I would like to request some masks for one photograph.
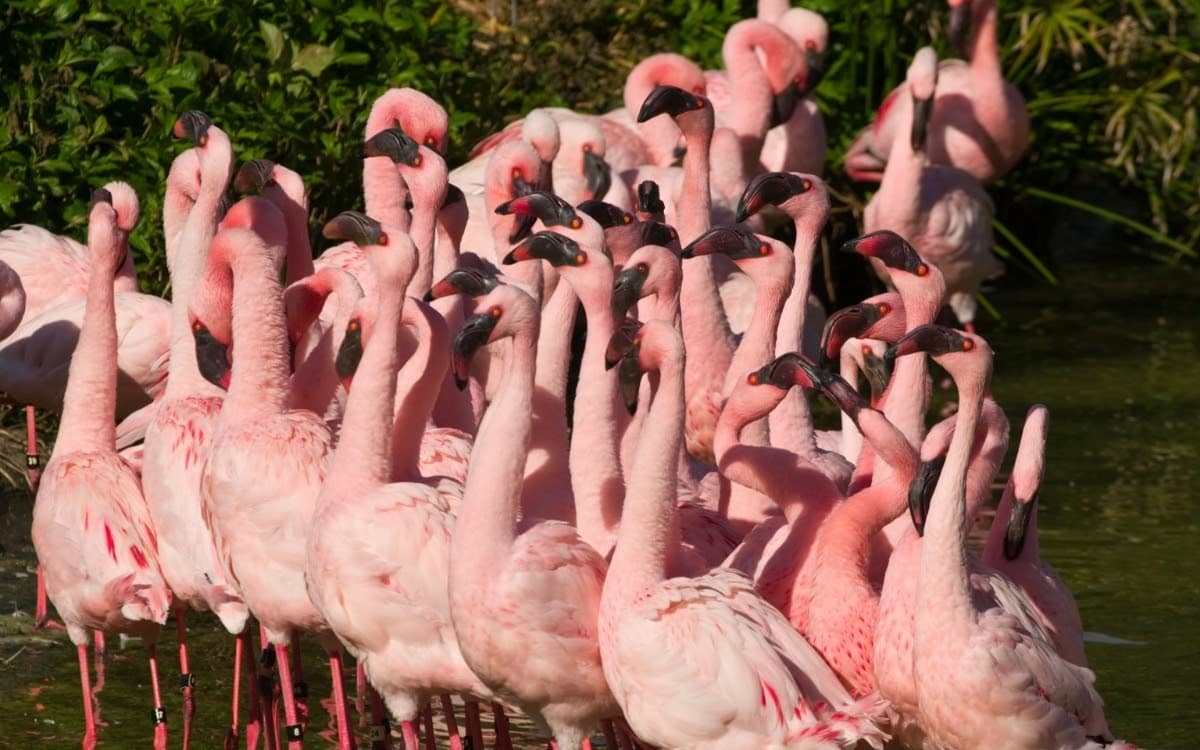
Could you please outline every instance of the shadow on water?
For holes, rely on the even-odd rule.
[[[996,351],[993,392],[1012,422],[1014,450],[1025,410],[1036,401],[1052,410],[1047,465],[1039,519],[1043,557],[1056,566],[1077,596],[1086,628],[1095,634],[1087,648],[1114,733],[1147,748],[1194,748],[1200,726],[1200,554],[1196,545],[1200,519],[1200,351],[1200,296],[1190,275],[1153,265],[1074,265],[1058,287],[1026,285],[990,295],[1007,320],[982,329]],[[74,651],[60,632],[31,634],[29,626],[34,594],[28,496],[9,492],[0,575],[0,747],[76,748],[83,728]],[[101,747],[144,747],[151,735],[149,678],[141,645],[133,641],[123,650],[113,637],[103,703]],[[228,720],[232,645],[210,615],[192,618],[192,669],[198,679],[195,748],[219,747]],[[329,721],[319,699],[329,694],[329,670],[312,643],[304,652],[313,720],[305,744],[319,748],[330,744],[319,736]],[[177,688],[174,629],[169,625],[159,652],[172,747],[179,741],[181,700]],[[543,747],[529,738],[526,747]]]

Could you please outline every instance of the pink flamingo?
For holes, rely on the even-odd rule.
[[[921,747],[926,739],[917,717],[917,702],[912,653],[914,621],[922,540],[917,524],[923,529],[927,501],[935,483],[954,431],[955,417],[949,417],[931,428],[921,446],[921,464],[907,494],[910,520],[886,561],[886,573],[881,586],[875,633],[874,662],[875,679],[881,695],[889,702],[895,715],[893,729],[897,737],[907,746]],[[985,399],[974,441],[967,476],[968,513],[974,518],[990,497],[992,480],[1004,457],[1008,442],[1008,421],[1000,407],[992,399]],[[973,583],[987,584],[980,578],[973,578]]]
[[[813,263],[822,230],[828,219],[830,208],[828,191],[823,181],[813,175],[773,172],[756,176],[747,187],[738,204],[737,221],[744,221],[768,205],[778,206],[794,223],[796,231],[794,250],[794,281],[781,313],[781,321],[776,334],[775,349],[764,360],[771,358],[776,351],[799,351],[811,355],[815,354],[819,331],[824,321],[824,312],[819,301],[810,294]],[[770,413],[771,443],[809,458],[814,457],[813,428],[808,403],[801,390],[790,391],[782,404]]]
[[[264,197],[275,205],[283,215],[288,233],[287,251],[285,265],[285,283],[289,286],[314,273],[311,243],[308,232],[308,197],[301,176],[289,168],[266,159],[254,159],[243,164],[234,180],[235,189],[240,193],[245,194],[261,190]]]
[[[805,72],[801,52],[784,32],[771,23],[756,19],[744,19],[730,27],[723,40],[722,53],[725,71],[706,71],[706,93],[716,112],[717,124],[731,128],[740,141],[743,162],[747,165],[759,165],[764,138],[769,129],[790,119],[797,103],[798,88],[804,84]]]
[[[0,260],[0,341],[8,337],[18,326],[24,314],[26,303],[26,297],[23,285],[19,276],[8,264]]]
[[[208,248],[216,232],[221,204],[231,174],[232,152],[228,136],[204,114],[193,110],[180,117],[175,126],[176,136],[190,139],[194,147],[176,159],[172,167],[164,210],[164,223],[175,238],[168,255],[172,279],[170,376],[163,397],[156,404],[146,430],[141,483],[157,533],[160,567],[174,597],[184,701],[183,743],[188,747],[194,708],[184,618],[186,609],[212,610],[231,634],[240,634],[249,615],[238,589],[230,583],[219,564],[212,536],[202,516],[200,493],[201,476],[224,393],[200,375],[188,309],[205,266]],[[187,193],[173,188],[174,183],[199,177]]]
[[[822,78],[825,66],[824,59],[828,41],[828,25],[820,14],[804,8],[787,8],[778,18],[765,18],[760,11],[758,18],[772,22],[788,35],[803,54],[803,81],[797,92],[799,99],[789,119],[767,131],[761,150],[761,163],[768,170],[820,174],[824,168],[827,146],[827,135],[823,118],[812,93]]]
[[[1052,566],[1040,559],[1036,521],[1038,493],[1044,470],[1044,455],[1049,415],[1046,406],[1035,404],[1027,413],[1011,475],[1005,487],[982,554],[983,562],[1009,578],[1025,592],[1038,610],[1058,653],[1073,664],[1087,666],[1080,615],[1073,595]]]
[[[125,252],[124,222],[113,202],[113,190],[133,193],[124,183],[111,183],[94,194],[87,235],[93,271],[86,298],[86,316],[71,365],[59,435],[40,487],[33,515],[32,539],[45,579],[46,592],[61,616],[78,654],[86,727],[82,745],[88,749],[96,747],[96,731],[87,661],[88,630],[139,635],[147,647],[154,701],[154,748],[165,750],[167,735],[157,672],[156,642],[169,613],[172,595],[159,570],[155,533],[136,475],[114,451],[115,432],[117,336],[112,278]]]
[[[516,127],[517,139],[528,143],[537,153],[541,163],[533,181],[538,189],[551,190],[553,170],[552,165],[562,151],[561,123],[547,109],[533,109],[521,120],[502,131],[506,133]],[[491,149],[473,155],[471,160],[451,170],[448,178],[468,194],[482,193],[486,188]]]
[[[345,393],[335,371],[335,360],[346,334],[347,325],[363,295],[361,287],[350,272],[331,266],[289,284],[283,292],[289,344],[294,350],[289,407],[309,410],[335,421],[339,420],[344,409]],[[332,311],[328,323],[319,322],[318,318],[328,306]]]
[[[532,424],[531,413],[539,311],[536,301],[512,285],[499,285],[476,303],[479,312],[468,319],[453,341],[454,368],[462,380],[470,354],[491,341],[508,338],[510,345],[501,384],[479,428],[451,547],[449,588],[452,619],[464,659],[487,686],[548,727],[561,750],[578,750],[599,720],[620,715],[601,668],[598,635],[599,602],[606,568],[604,560],[567,524],[530,520],[518,525],[521,489]]]
[[[1097,748],[1113,743],[1103,712],[1102,701],[1094,687],[1094,673],[1060,658],[1041,628],[1025,628],[1020,620],[992,602],[973,598],[966,561],[965,540],[967,528],[965,483],[970,451],[991,369],[991,351],[982,337],[929,325],[910,333],[895,345],[898,357],[923,349],[951,375],[960,391],[955,430],[940,477],[933,492],[922,548],[915,614],[913,664],[920,721],[931,742],[939,746],[977,747],[985,744],[1029,748]]]
[[[1005,267],[990,253],[994,243],[991,223],[994,205],[978,180],[968,173],[955,167],[926,164],[924,154],[929,108],[936,105],[934,90],[938,77],[935,52],[927,46],[918,52],[908,72],[909,91],[914,102],[910,117],[903,118],[903,124],[912,127],[897,130],[891,158],[880,187],[864,211],[864,227],[867,233],[882,229],[895,231],[921,250],[923,256],[939,268],[944,274],[950,307],[970,331],[976,310],[975,296],[982,281],[1000,275]]]
[[[355,656],[403,729],[406,749],[418,749],[414,722],[422,705],[440,691],[470,693],[487,700],[494,698],[463,662],[451,623],[447,588],[450,541],[462,487],[458,483],[421,477],[416,459],[417,436],[424,430],[436,391],[448,366],[448,332],[440,316],[421,303],[409,301],[404,316],[419,334],[418,348],[401,369],[397,341],[401,328],[402,291],[416,271],[417,255],[411,239],[356,212],[344,212],[325,226],[327,238],[351,240],[364,249],[383,290],[372,316],[358,315],[349,322],[353,332],[369,331],[368,343],[344,348],[338,359],[338,372],[348,381],[353,371],[353,389],[328,477],[322,488],[308,541],[306,582],[312,600],[351,654]],[[402,394],[394,431],[389,408],[397,392]],[[453,736],[452,747],[462,748],[458,736]]]
[[[713,434],[723,401],[724,381],[736,347],[720,298],[714,266],[710,258],[700,258],[685,268],[681,290],[682,332],[690,354],[686,361],[688,415],[685,438],[688,453],[698,461],[713,464]],[[646,99],[637,119],[646,121],[666,113],[678,123],[689,146],[684,158],[682,199],[679,208],[679,234],[682,243],[690,244],[709,228],[712,201],[709,186],[710,167],[708,153],[714,120],[711,103],[706,99],[677,88],[658,87]]]
[[[929,159],[932,163],[959,167],[983,182],[993,182],[1008,172],[1020,158],[1028,145],[1030,126],[1025,101],[1019,90],[1002,77],[997,40],[997,13],[995,0],[949,0],[951,40],[968,61],[946,60],[938,70],[939,93],[935,111],[929,122]],[[892,91],[881,105],[872,124],[863,131],[847,153],[844,170],[855,180],[880,180],[899,133],[907,129],[907,114],[912,106],[904,93],[912,84],[904,83]],[[966,33],[975,31],[966,45]]]
[[[877,339],[851,337],[847,339],[841,349],[839,367],[839,374],[853,389],[858,390],[860,373],[865,376],[869,384],[871,396],[870,401],[871,408],[878,408],[880,397],[887,385],[888,372],[884,357],[887,344]],[[862,447],[862,436],[851,417],[843,411],[841,418],[840,444],[838,450],[849,462],[856,463]]]
[[[373,103],[366,124],[364,140],[369,140],[387,128],[398,127],[415,142],[440,153],[446,153],[449,114],[438,103],[424,93],[408,87],[389,89]],[[363,161],[363,184],[366,213],[407,232],[409,223],[409,214],[405,207],[408,190],[403,179],[397,180],[397,167],[385,160],[368,158]]]
[[[884,735],[853,701],[819,656],[776,610],[760,598],[747,578],[731,570],[720,568],[696,579],[664,577],[669,548],[668,533],[674,508],[675,457],[681,447],[684,418],[683,342],[670,323],[654,320],[640,327],[626,356],[658,376],[657,388],[633,472],[616,549],[601,600],[600,631],[604,670],[632,729],[646,741],[664,747],[727,748],[798,747],[851,748],[861,741],[881,748]]]
[[[198,361],[221,361],[207,352],[232,340],[239,342],[231,373],[227,364],[204,374],[211,380],[229,383],[229,390],[215,430],[201,485],[204,511],[216,545],[223,572],[240,588],[246,604],[259,620],[268,642],[274,645],[287,724],[284,731],[291,747],[299,748],[303,730],[297,714],[289,653],[294,630],[316,633],[330,659],[340,747],[351,746],[342,682],[340,645],[304,592],[304,553],[311,517],[332,450],[330,430],[322,418],[306,410],[287,410],[288,384],[287,340],[279,275],[287,232],[279,210],[263,199],[245,198],[242,202],[255,216],[258,233],[237,227],[220,230],[210,246],[209,269],[233,278],[232,320],[227,338],[208,313],[212,305],[206,294],[211,286],[206,278],[195,298],[206,302],[199,311],[195,300],[192,305],[193,327],[204,326],[210,335],[196,343]]]

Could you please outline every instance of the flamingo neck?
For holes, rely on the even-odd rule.
[[[977,423],[980,417],[983,393],[982,383],[972,380],[959,383],[959,409],[945,463],[932,497],[923,540],[920,568],[917,615],[918,622],[940,612],[943,619],[947,613],[954,613],[955,618],[970,617],[973,610],[969,584],[965,541],[968,530],[967,519],[966,477]]]
[[[659,380],[632,469],[627,500],[623,512],[616,547],[607,575],[601,605],[601,612],[615,612],[618,606],[631,604],[640,593],[664,580],[667,562],[671,554],[676,495],[676,462],[683,443],[684,393],[681,362],[668,357],[659,370]]]
[[[756,52],[760,47],[769,59],[778,59],[784,54],[783,33],[771,25],[746,22],[736,26],[727,34],[722,49],[722,56],[736,103],[729,113],[728,127],[737,134],[747,163],[757,163],[765,135],[770,125],[773,91],[762,62]]]
[[[823,212],[818,216],[796,213],[792,216],[796,229],[796,240],[794,248],[794,272],[791,290],[784,303],[776,340],[775,353],[801,351],[804,343],[803,338],[815,251],[828,214]],[[784,400],[769,416],[772,443],[801,455],[811,455],[816,446],[809,403],[802,389],[790,389]]]
[[[111,267],[105,272],[105,263],[98,263],[89,279],[85,302],[84,315],[74,352],[71,357],[60,426],[54,449],[57,456],[81,451],[114,452],[116,434],[115,423],[117,383],[117,340],[114,292]],[[117,251],[111,246],[120,240],[114,219],[111,227],[100,225],[108,220],[93,218],[89,225],[88,248],[92,258],[106,258]]]
[[[370,157],[363,160],[363,186],[365,210],[366,214],[385,224],[389,224],[407,232],[410,224],[410,216],[405,204],[408,194],[408,189],[395,164],[387,157]]]
[[[997,10],[994,0],[976,0],[973,4],[973,24],[975,31],[972,41],[970,65],[973,72],[982,73],[996,79],[1001,79],[1001,73],[997,35]]]
[[[605,557],[611,548],[621,516],[621,506],[625,491],[619,452],[619,416],[617,370],[604,368],[604,353],[614,329],[611,305],[600,295],[584,293],[580,298],[586,314],[587,330],[575,396],[569,457],[570,472],[576,510],[577,525],[583,538]],[[604,289],[612,287],[611,272]]]
[[[236,252],[231,262],[233,281],[232,333],[233,345],[231,381],[222,414],[240,420],[279,414],[286,410],[290,370],[285,317],[278,263],[257,238],[247,239],[250,246]],[[245,237],[252,234],[248,231],[238,236]]]
[[[752,317],[740,342],[733,354],[725,377],[724,392],[727,397],[749,372],[773,359],[776,335],[782,312],[785,292],[791,281],[789,268],[788,278],[769,277],[755,280],[757,292]]]
[[[330,495],[325,489],[321,492],[322,505],[343,500],[351,502],[362,497],[371,489],[390,481],[392,472],[391,455],[392,434],[389,408],[396,390],[397,372],[400,368],[398,340],[403,299],[398,289],[390,289],[381,282],[373,327],[355,374],[348,398],[337,447],[325,487],[334,486],[338,491]]]
[[[449,334],[446,326],[424,318],[422,312],[418,310],[417,347],[400,370],[395,388],[395,411],[392,435],[392,470],[394,478],[399,481],[413,481],[421,479],[419,468],[420,445],[445,376],[448,362]]]
[[[482,419],[471,455],[463,498],[452,541],[451,560],[451,588],[468,588],[480,580],[492,577],[515,540],[526,457],[530,447],[535,363],[537,355],[537,341],[532,330],[522,330],[509,339],[508,356],[496,395]]]
[[[544,308],[536,355],[535,386],[532,404],[535,428],[528,453],[527,472],[533,487],[525,493],[524,504],[525,515],[537,518],[574,521],[575,514],[569,460],[569,433],[566,417],[566,394],[570,360],[570,345],[579,301],[569,284],[560,283],[554,289]],[[535,266],[539,263],[523,263],[514,267]]]
[[[325,301],[331,293],[336,297],[336,307],[333,318],[328,326],[324,326],[315,318],[310,325],[316,329],[305,336],[317,335],[317,341],[297,367],[291,378],[291,388],[289,398],[289,408],[307,409],[323,415],[334,401],[339,382],[334,365],[335,353],[335,333],[344,332],[360,296],[354,293],[346,278],[331,268],[325,268],[312,276],[315,292]]]
[[[289,285],[312,274],[314,270],[311,242],[309,234],[307,198],[301,185],[300,190],[290,192],[278,186],[267,190],[266,196],[280,209],[283,216],[288,235],[285,269],[285,284]]]

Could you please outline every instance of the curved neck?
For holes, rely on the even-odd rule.
[[[773,92],[762,63],[755,49],[761,46],[772,58],[782,50],[776,50],[774,34],[764,33],[764,27],[748,23],[732,30],[727,36],[722,49],[722,55],[736,104],[728,114],[727,125],[737,134],[744,155],[754,159],[753,163],[757,163],[765,135],[770,125]]]
[[[196,288],[203,273],[209,249],[217,230],[221,202],[228,180],[206,178],[202,173],[199,193],[180,230],[178,242],[170,265],[171,287],[171,337],[168,376],[164,397],[174,399],[196,394],[215,395],[220,391],[200,375],[195,353],[195,344],[188,310]],[[172,194],[168,191],[168,202]]]
[[[790,292],[784,303],[775,343],[775,354],[804,350],[803,338],[815,251],[828,214],[824,211],[815,216],[808,212],[791,212],[796,230],[796,239],[794,247],[794,274]],[[771,443],[802,455],[810,455],[815,448],[812,417],[806,395],[801,388],[790,389],[782,403],[770,415]]]
[[[621,518],[621,507],[625,492],[618,443],[619,417],[617,369],[607,370],[604,365],[605,350],[614,328],[611,306],[607,300],[586,293],[581,297],[586,315],[587,329],[574,403],[569,459],[578,528],[583,538],[605,557],[608,553]],[[611,273],[606,287],[611,288]]]
[[[391,455],[392,430],[389,409],[395,393],[400,360],[397,342],[400,328],[402,297],[397,290],[388,290],[381,284],[373,327],[355,374],[341,427],[336,451],[321,496],[322,500],[354,502],[372,488],[390,481],[392,472]],[[328,489],[332,486],[339,491],[330,495]]]
[[[571,500],[573,492],[569,466],[569,445],[566,412],[566,394],[570,360],[570,344],[579,301],[569,284],[561,283],[556,286],[542,312],[542,322],[536,355],[535,387],[532,405],[535,426],[527,462],[529,474],[537,473],[534,490],[526,493],[524,509],[527,516],[548,519],[570,519],[574,517],[574,508]],[[514,267],[519,268],[537,263],[521,263]]]
[[[526,456],[528,452],[532,422],[532,404],[534,367],[537,355],[537,343],[532,331],[522,331],[510,339],[509,354],[496,395],[482,419],[470,460],[464,494],[452,542],[451,586],[472,585],[478,580],[492,576],[515,538]]]
[[[287,250],[285,264],[285,278],[287,286],[314,273],[311,242],[309,234],[307,200],[303,190],[297,195],[291,195],[278,186],[267,192],[267,196],[279,207],[283,215],[288,235]],[[278,190],[279,196],[273,195]]]
[[[98,263],[89,279],[83,320],[75,348],[71,358],[59,430],[53,451],[59,455],[82,451],[115,452],[117,383],[117,339],[112,271],[104,272],[103,263]],[[93,258],[107,257],[116,251],[111,248],[101,248],[98,243],[116,241],[118,233],[114,221],[112,228],[105,227],[102,238],[93,237],[97,232],[89,228],[89,252]],[[92,220],[93,226],[101,222]]]
[[[774,277],[756,280],[756,295],[752,317],[733,355],[724,380],[724,392],[727,397],[734,388],[749,372],[774,359],[776,334],[780,321],[785,293],[791,281],[790,272],[787,279]]]
[[[259,239],[247,230],[245,246],[236,252],[231,262],[233,277],[233,303],[232,326],[233,349],[231,381],[222,414],[238,420],[282,413],[287,407],[289,372],[286,324],[278,264],[264,247]]]
[[[448,367],[449,335],[445,325],[425,317],[423,310],[417,310],[417,348],[401,369],[395,385],[395,414],[392,435],[393,476],[399,481],[420,480],[419,461],[420,445]],[[409,301],[409,305],[416,305],[416,301]]]
[[[997,38],[997,11],[994,0],[973,0],[973,25],[975,29],[972,44],[970,65],[973,73],[981,73],[996,80],[1002,79]]]
[[[959,384],[959,407],[953,435],[942,472],[933,494],[922,546],[919,601],[937,602],[937,610],[970,613],[973,609],[969,587],[965,540],[968,531],[966,513],[966,477],[976,425],[980,416],[983,393],[983,386],[972,381]]]
[[[603,598],[630,604],[641,591],[664,580],[667,560],[671,551],[672,526],[675,513],[677,457],[682,446],[684,408],[682,368],[676,363],[669,363],[659,371],[659,381],[641,437],[633,467],[616,548],[606,578]],[[602,611],[613,607],[602,603]]]
[[[458,265],[460,244],[466,228],[468,217],[467,202],[462,200],[438,212],[434,258],[433,279],[442,279]]]
[[[896,129],[878,191],[870,202],[876,213],[886,216],[875,223],[888,226],[905,227],[914,224],[922,214],[921,179],[925,165],[925,153],[913,151],[911,140],[913,125],[913,107],[910,102],[907,115]],[[903,90],[897,95],[911,97],[907,90]]]
[[[324,268],[313,279],[329,279],[316,292],[327,300],[330,293],[336,298],[336,308],[331,322],[327,325],[314,318],[309,335],[317,335],[316,343],[296,368],[291,378],[289,408],[302,408],[328,416],[327,411],[335,399],[339,382],[335,367],[337,343],[344,332],[361,295],[355,293],[349,280],[339,274],[334,269]],[[317,314],[324,303],[318,302]]]

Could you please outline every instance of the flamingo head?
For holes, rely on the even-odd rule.
[[[820,347],[821,365],[825,366],[838,358],[844,344],[848,339],[865,335],[880,321],[894,312],[894,306],[887,301],[876,301],[847,306],[836,311],[828,318],[822,333]]]
[[[535,336],[539,324],[540,306],[533,298],[513,285],[500,284],[478,301],[477,307],[480,311],[466,319],[454,338],[451,346],[452,366],[457,387],[461,390],[467,386],[471,358],[482,347],[500,338],[509,337],[519,341],[523,338],[531,340]]]
[[[630,213],[612,204],[593,199],[582,202],[575,208],[591,217],[604,229],[631,225],[635,217]]]
[[[197,365],[201,375],[210,382],[225,390],[229,389],[231,370],[228,344],[219,340],[201,320],[193,316],[191,327],[193,335]]]
[[[742,222],[756,214],[767,205],[779,206],[797,196],[801,196],[813,190],[816,183],[812,176],[785,172],[770,172],[756,175],[747,186],[739,200],[735,221]]]
[[[657,245],[673,249],[676,254],[681,254],[682,250],[679,244],[679,236],[677,231],[669,225],[659,221],[645,221],[640,224],[643,243],[647,245]]]
[[[205,113],[198,110],[190,110],[180,116],[173,125],[173,134],[178,138],[190,140],[196,147],[204,147],[208,141],[208,129],[213,126],[213,122]]]
[[[719,226],[711,229],[683,249],[682,258],[687,259],[717,253],[723,254],[758,282],[774,281],[781,282],[785,279],[789,287],[795,263],[789,248],[772,238],[762,237],[747,229],[736,226]]]
[[[515,198],[496,207],[495,213],[501,215],[515,215],[531,217],[541,220],[546,227],[560,226],[579,230],[583,225],[583,221],[571,205],[555,194],[544,191],[535,191],[526,195]]]
[[[891,230],[880,230],[847,241],[841,248],[842,252],[854,253],[870,258],[877,259],[890,269],[900,270],[922,277],[927,276],[930,272],[931,268],[905,239]]]
[[[362,148],[362,155],[367,158],[374,157],[387,157],[397,164],[401,164],[413,168],[419,168],[423,162],[419,144],[398,128],[388,128],[376,134],[366,141]]]
[[[454,269],[441,280],[433,284],[430,289],[424,296],[424,301],[429,302],[435,299],[460,294],[475,298],[486,295],[500,283],[496,275],[480,269],[465,267]]]
[[[933,48],[927,46],[918,51],[907,73],[907,80],[913,101],[912,126],[910,137],[912,150],[916,153],[924,151],[928,127],[933,107],[938,74],[937,56]]]
[[[639,184],[637,189],[638,203],[637,211],[644,214],[653,215],[662,215],[665,211],[665,206],[662,200],[658,183],[652,180],[645,180]]]
[[[850,338],[845,341],[841,350],[843,361],[848,359],[866,378],[870,387],[872,406],[876,405],[880,396],[886,388],[890,377],[890,368],[885,358],[887,344],[881,340],[868,338]]]
[[[348,321],[343,339],[335,359],[335,370],[339,379],[347,390],[350,389],[353,377],[361,360],[364,351],[363,330],[363,319],[361,314],[356,314]]]
[[[711,119],[711,104],[706,97],[669,85],[657,85],[643,102],[637,117],[637,122],[641,123],[665,113],[678,122],[681,117],[686,118],[690,113],[707,111]]]
[[[268,159],[254,159],[244,163],[237,173],[234,179],[234,188],[238,193],[245,194],[259,191],[277,184],[274,177],[275,163]]]
[[[632,318],[624,318],[611,337],[606,348],[605,357],[606,370],[618,366],[618,383],[623,402],[631,415],[636,412],[641,379],[643,372],[638,360],[642,341],[641,336],[642,323]]]
[[[908,490],[908,504],[910,517],[919,536],[923,535],[924,525],[927,517],[931,499],[945,461],[946,455],[944,452],[931,459],[921,462]]]

